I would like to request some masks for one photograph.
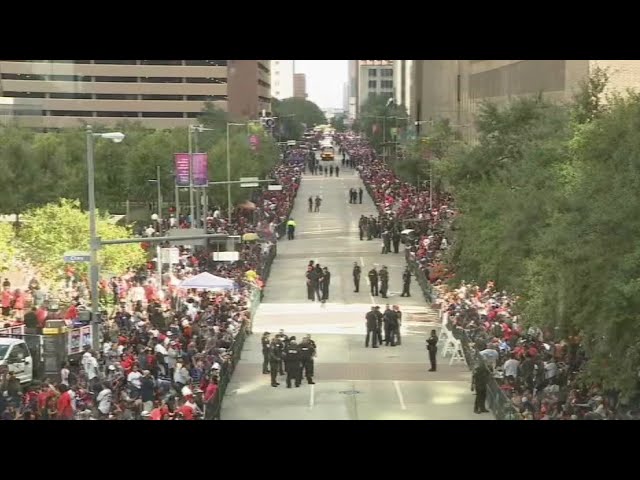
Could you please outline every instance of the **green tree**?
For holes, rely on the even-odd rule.
[[[399,129],[406,129],[408,126],[408,116],[405,107],[397,104],[390,100],[389,96],[372,94],[367,99],[361,108],[358,117],[358,121],[355,125],[354,129],[366,135],[372,144],[376,149],[380,149],[385,141],[389,143],[397,140],[399,133]]]
[[[29,260],[38,267],[45,277],[52,280],[59,278],[63,273],[64,263],[63,256],[66,251],[89,251],[89,218],[87,213],[82,211],[78,201],[62,199],[57,203],[52,203],[28,211],[24,213],[25,225],[21,231],[19,242]],[[139,244],[125,244],[127,245],[108,246],[100,250],[99,256],[101,267],[104,271],[120,274],[126,272],[130,267],[144,264],[146,255]],[[98,233],[101,238],[106,240],[131,237],[131,231],[127,228],[114,225],[105,214],[100,214],[98,221]],[[78,270],[87,273],[88,264],[77,264]]]
[[[15,239],[14,227],[8,223],[0,223],[0,271],[4,271],[10,268],[11,265],[19,250],[18,250]]]
[[[346,132],[345,115],[337,115],[332,118],[330,123],[332,127],[336,130],[336,132]]]
[[[291,97],[278,102],[278,100],[272,101],[272,111],[274,116],[278,117],[279,126],[282,140],[297,140],[301,138],[305,128],[311,128],[318,125],[322,125],[327,123],[326,117],[319,107],[314,103],[305,99]]]

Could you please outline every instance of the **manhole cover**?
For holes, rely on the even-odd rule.
[[[343,391],[339,392],[340,394],[349,395],[356,395],[361,393],[360,391],[354,390],[346,390],[348,391]]]

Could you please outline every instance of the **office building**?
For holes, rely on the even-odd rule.
[[[374,94],[380,96],[392,98],[394,94],[393,69],[393,60],[358,60],[358,77],[357,108],[358,112],[367,101],[370,95]]]
[[[293,84],[294,80],[294,60],[271,60],[271,97],[281,100],[286,98],[290,98],[294,96],[294,88]]]
[[[412,76],[413,60],[393,60],[393,67],[394,95],[394,102],[398,105],[404,106],[409,115],[411,110],[412,80]]]
[[[293,84],[293,97],[305,99],[307,98],[306,81],[306,75],[303,73],[294,73]]]
[[[411,98],[411,119],[418,122],[418,133],[425,132],[425,126],[438,119],[446,118],[455,126],[464,138],[471,141],[476,138],[473,123],[482,103],[488,101],[498,104],[504,104],[517,97],[541,94],[547,99],[558,102],[569,101],[582,83],[597,66],[609,70],[610,80],[606,93],[624,93],[629,89],[638,89],[640,85],[640,61],[634,60],[415,60],[412,77],[413,83]]]
[[[359,60],[349,60],[348,67],[348,82],[349,96],[347,113],[350,120],[354,120],[356,118],[358,109],[357,107],[358,103],[359,75]]]
[[[270,61],[263,60],[0,60],[0,96],[6,106],[13,98],[14,115],[23,125],[46,128],[76,127],[83,124],[112,125],[124,120],[138,121],[151,128],[167,128],[192,124],[207,102],[229,113],[232,119],[257,118],[262,110],[270,111],[271,86],[270,81]],[[28,103],[28,111],[23,111],[19,105]],[[36,110],[41,111],[40,115],[28,114]]]

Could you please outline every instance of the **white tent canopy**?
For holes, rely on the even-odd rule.
[[[179,285],[180,288],[189,289],[216,290],[229,290],[234,289],[235,283],[234,281],[213,275],[207,272],[205,272],[185,280]]]

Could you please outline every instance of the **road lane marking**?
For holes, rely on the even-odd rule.
[[[315,388],[314,390],[315,385],[312,384],[310,389],[310,393],[309,408],[312,410],[315,404]]]
[[[406,410],[407,408],[405,404],[401,389],[398,381],[393,381],[394,385],[400,404],[402,410]]]

